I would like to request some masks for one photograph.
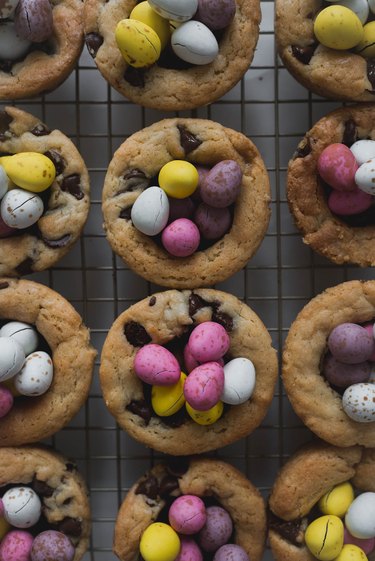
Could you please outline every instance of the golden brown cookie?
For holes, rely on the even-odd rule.
[[[263,239],[268,226],[270,214],[270,190],[267,172],[260,154],[252,142],[242,134],[209,120],[176,118],[163,120],[137,132],[125,141],[115,153],[109,166],[103,191],[104,228],[112,248],[135,272],[154,283],[172,288],[192,288],[212,285],[225,279],[242,268],[253,255]],[[234,205],[234,212],[232,225],[228,233],[210,246],[184,258],[173,257],[152,238],[143,234],[134,227],[130,218],[131,208],[137,198],[157,175],[164,164],[175,159],[184,159],[194,164],[211,167],[222,160],[234,159],[241,167],[243,174],[241,189]]]
[[[194,458],[190,460],[186,459],[180,464],[174,462],[157,465],[133,485],[122,504],[116,521],[114,541],[114,552],[121,561],[131,561],[138,558],[140,538],[143,532],[149,525],[157,520],[162,510],[178,496],[189,494],[213,499],[229,513],[234,525],[234,538],[233,542],[243,547],[252,561],[260,561],[264,549],[266,522],[264,502],[259,492],[242,473],[227,463],[212,459]]]
[[[264,325],[252,310],[232,295],[212,289],[199,289],[194,291],[171,290],[156,294],[133,305],[119,316],[112,326],[105,341],[101,358],[100,379],[105,403],[121,427],[133,437],[154,449],[174,455],[184,455],[209,451],[228,444],[250,433],[259,425],[266,413],[272,398],[277,375],[277,356],[271,345],[271,339]],[[133,365],[136,352],[144,345],[151,342],[163,345],[174,343],[177,357],[181,351],[187,336],[195,325],[205,321],[215,321],[223,325],[230,337],[230,348],[228,352],[229,358],[242,357],[252,360],[256,371],[256,383],[254,391],[249,400],[240,405],[227,407],[222,417],[213,424],[205,426],[197,424],[186,415],[184,408],[170,417],[157,417],[151,408],[149,386],[144,386],[139,378],[135,375]]]
[[[343,143],[349,146],[359,139],[375,139],[375,106],[368,104],[360,106],[352,106],[339,109],[327,115],[317,122],[300,143],[288,167],[287,194],[289,205],[297,226],[303,235],[303,241],[316,251],[337,264],[352,263],[362,266],[375,266],[375,231],[374,206],[362,215],[342,218],[333,214],[328,207],[323,184],[317,173],[317,162],[322,151],[329,145],[335,143]]]
[[[49,288],[31,281],[0,278],[0,319],[21,321],[33,325],[46,341],[52,353],[54,371],[53,382],[47,392],[38,397],[16,398],[12,409],[0,422],[0,446],[16,445],[34,442],[52,435],[68,423],[78,411],[87,398],[91,382],[94,360],[96,353],[90,344],[88,329],[83,324],[81,318],[67,300]]]
[[[328,289],[311,300],[301,311],[290,327],[283,351],[282,378],[288,397],[296,413],[309,428],[321,438],[332,444],[345,447],[357,444],[369,447],[375,447],[375,428],[373,422],[359,423],[348,417],[343,408],[341,395],[334,390],[321,374],[321,361],[327,349],[327,339],[333,328],[342,323],[363,323],[375,319],[375,281],[349,281]]]
[[[170,111],[190,109],[209,104],[229,91],[242,77],[251,63],[258,38],[261,15],[259,0],[236,0],[236,13],[232,22],[225,30],[219,42],[219,53],[212,63],[201,66],[193,66],[186,68],[171,68],[167,58],[164,63],[160,60],[149,68],[133,68],[125,62],[115,41],[115,29],[118,22],[128,17],[137,2],[133,0],[121,0],[115,3],[102,0],[85,0],[84,13],[84,25],[86,44],[100,71],[107,81],[122,94],[135,103],[148,107]]]

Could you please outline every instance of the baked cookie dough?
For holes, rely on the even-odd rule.
[[[362,323],[375,318],[375,281],[349,281],[328,289],[311,300],[302,310],[292,324],[287,337],[283,351],[282,379],[289,399],[296,413],[308,427],[321,438],[332,444],[345,447],[357,444],[367,447],[375,447],[375,436],[374,423],[360,423],[352,420],[343,410],[341,396],[329,384],[321,374],[321,362],[327,347],[327,339],[333,328],[342,323]]]
[[[68,423],[78,411],[87,398],[91,382],[94,360],[96,353],[90,344],[88,329],[83,324],[81,318],[67,300],[49,288],[31,281],[0,278],[0,320],[14,320],[32,324],[45,339],[51,349],[54,371],[53,381],[48,391],[39,397],[25,398],[16,398],[10,412],[0,422],[0,446],[12,446],[34,442],[45,438],[55,433]]]
[[[304,536],[308,521],[308,515],[320,498],[334,486],[349,480],[357,490],[375,492],[374,472],[375,468],[375,452],[372,448],[365,450],[358,446],[343,449],[318,442],[304,447],[290,458],[278,475],[273,487],[269,501],[270,514],[269,525],[269,541],[276,561],[315,561],[315,557],[310,553],[305,544]],[[375,560],[375,551],[369,557],[370,561]]]
[[[179,464],[172,459],[171,463],[158,464],[133,485],[122,504],[116,521],[113,551],[121,561],[131,561],[138,559],[140,538],[144,530],[157,519],[164,507],[181,494],[192,494],[202,498],[211,497],[230,514],[234,524],[234,543],[243,547],[252,561],[261,561],[265,541],[266,519],[264,501],[258,491],[241,472],[225,462],[202,458],[185,459]]]
[[[353,263],[364,267],[375,265],[375,207],[373,206],[358,220],[355,216],[343,218],[333,214],[328,207],[327,199],[322,182],[318,175],[317,164],[321,152],[329,145],[335,143],[342,143],[350,146],[359,139],[375,139],[375,106],[368,104],[360,106],[350,106],[333,111],[318,121],[299,144],[293,158],[289,163],[287,179],[287,196],[290,210],[298,227],[303,235],[303,241],[325,257],[338,264]]]
[[[236,13],[232,22],[225,30],[219,42],[219,53],[212,63],[201,66],[193,66],[182,69],[168,68],[168,61],[163,68],[160,61],[148,68],[134,68],[127,65],[118,48],[115,39],[115,29],[118,22],[128,17],[137,2],[133,0],[107,1],[103,0],[85,0],[84,13],[84,28],[87,47],[102,74],[109,83],[123,95],[135,103],[155,109],[171,111],[190,109],[209,104],[229,91],[242,77],[247,70],[252,60],[259,33],[259,27],[261,16],[259,0],[236,0]]]
[[[120,315],[111,327],[103,347],[100,371],[100,379],[105,403],[121,427],[133,437],[151,448],[173,455],[200,453],[226,445],[247,435],[259,425],[266,413],[272,398],[277,375],[277,364],[276,353],[271,345],[271,339],[264,325],[252,310],[232,295],[212,289],[199,289],[182,291],[172,290],[153,295],[135,304]],[[135,355],[141,346],[151,342],[164,345],[173,340],[177,344],[180,337],[187,335],[192,326],[205,321],[214,321],[222,324],[229,334],[230,346],[228,353],[231,358],[244,357],[252,361],[256,371],[256,384],[251,399],[240,405],[228,407],[221,418],[209,426],[198,425],[185,414],[184,409],[172,417],[157,417],[153,412],[149,398],[145,393],[141,380],[134,373],[133,365]]]
[[[87,218],[89,209],[89,175],[83,160],[74,144],[62,133],[57,130],[51,131],[36,117],[14,107],[6,107],[0,114],[0,151],[2,155],[9,155],[21,152],[37,152],[45,154],[52,160],[56,168],[56,177],[51,187],[46,192],[48,199],[45,203],[45,211],[35,225],[10,237],[0,239],[0,275],[20,276],[49,268],[62,258],[70,249],[79,237]]]
[[[209,120],[176,118],[162,120],[134,134],[125,141],[115,153],[108,168],[103,193],[104,228],[112,248],[137,274],[159,285],[175,288],[192,288],[212,285],[227,278],[242,268],[253,255],[263,239],[268,226],[270,215],[270,187],[266,169],[258,150],[250,140],[242,134]],[[193,164],[211,166],[223,160],[234,159],[241,167],[243,174],[241,189],[234,205],[233,224],[227,234],[207,248],[185,258],[174,258],[150,237],[143,234],[134,227],[130,218],[131,208],[137,198],[166,163],[176,159],[185,159]]]
[[[54,529],[67,535],[75,547],[75,553],[73,561],[79,561],[87,550],[90,532],[90,510],[85,482],[76,469],[75,465],[51,449],[33,446],[11,447],[0,448],[0,491],[3,495],[1,487],[5,486],[13,487],[23,484],[32,488],[39,497],[42,503],[42,515],[45,520],[45,525],[50,529]]]
[[[317,42],[313,31],[316,14],[326,5],[320,0],[276,0],[275,13],[275,30],[278,52],[285,66],[300,83],[313,92],[319,95],[342,100],[355,101],[374,101],[375,85],[375,59],[369,59],[347,50],[340,51],[328,48]]]

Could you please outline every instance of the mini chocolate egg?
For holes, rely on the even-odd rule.
[[[357,496],[350,506],[345,517],[345,523],[346,527],[353,536],[357,538],[364,539],[375,538],[375,492],[364,492]]]
[[[184,535],[191,535],[199,532],[206,522],[206,510],[204,502],[198,496],[192,495],[182,495],[175,499],[169,508],[168,517],[169,522],[173,529],[177,532]]]
[[[148,0],[152,8],[165,19],[180,22],[184,22],[192,18],[197,10],[198,4],[198,0],[184,0],[182,3],[181,0]]]
[[[151,343],[143,346],[137,352],[134,361],[134,370],[136,375],[143,381],[149,384],[162,386],[175,384],[180,378],[180,367],[178,362],[174,355],[167,349],[160,345]]]
[[[220,358],[223,357],[230,347],[230,338],[224,327],[219,323],[212,321],[207,321],[199,324],[194,328],[190,335],[188,343],[191,352],[195,359],[201,363],[215,361]]]
[[[193,370],[186,379],[184,386],[184,395],[186,400],[195,410],[202,411],[206,411],[215,406],[218,402],[223,391],[224,383],[224,369],[216,362],[207,362],[200,365]]]
[[[369,13],[369,6],[367,0],[341,0],[334,3],[337,5],[343,6],[351,10],[356,14],[363,25],[366,23]]]
[[[169,208],[168,198],[165,192],[158,187],[153,186],[144,190],[138,197],[132,206],[131,215],[131,219],[135,228],[146,235],[153,236],[159,234],[164,228],[168,222]]]
[[[357,141],[351,145],[350,149],[354,156],[357,162],[358,166],[360,166],[367,161],[375,157],[375,141],[368,139],[362,139]]]
[[[190,20],[180,26],[172,33],[171,42],[172,49],[178,57],[187,62],[197,65],[203,65],[211,63],[216,57],[219,51],[219,45],[214,35],[207,26],[200,22],[194,20]]]
[[[36,330],[32,325],[22,322],[12,321],[5,324],[0,330],[0,337],[10,337],[16,340],[23,348],[26,356],[36,350],[38,345],[38,334]]]
[[[14,401],[13,396],[11,392],[8,388],[4,386],[0,386],[0,418],[2,418],[6,416],[11,409]]]
[[[238,357],[228,362],[224,367],[224,388],[220,399],[225,403],[233,405],[238,405],[248,400],[251,396],[254,390],[256,381],[256,375],[254,366],[251,360],[242,357]]]
[[[346,389],[342,397],[342,405],[345,412],[352,420],[362,423],[369,423],[375,421],[375,385],[371,383],[358,383],[350,386]]]
[[[24,486],[20,486],[9,489],[2,498],[4,506],[4,515],[7,521],[13,526],[17,528],[29,528],[38,522],[41,514],[41,503],[39,497],[30,487]]]
[[[14,18],[16,30],[19,36],[28,40],[34,43],[40,43],[45,41],[51,37],[53,33],[53,17],[52,8],[49,0],[19,0]]]
[[[129,16],[129,19],[133,19],[141,22],[147,25],[153,29],[159,37],[161,44],[161,49],[164,49],[168,42],[171,34],[170,29],[169,22],[155,11],[147,0],[145,0],[135,5]]]
[[[346,145],[339,143],[334,143],[327,146],[320,154],[317,164],[317,170],[322,179],[334,189],[340,191],[353,191],[356,187],[354,179],[358,166],[354,155]]]
[[[334,4],[323,9],[316,18],[314,24],[314,32],[316,37],[321,44],[329,48],[341,50],[346,50],[355,47],[361,40],[363,36],[363,27],[359,18],[353,11],[343,6]]]
[[[4,156],[0,158],[0,163],[4,168],[8,176],[18,187],[34,193],[42,192],[51,186],[56,176],[56,170],[52,160],[43,154],[35,152],[21,152],[10,156]]]
[[[0,559],[3,561],[30,561],[30,554],[34,538],[30,533],[22,530],[12,530],[5,536],[0,545]]]
[[[0,383],[13,377],[16,373],[20,371],[25,361],[25,355],[22,345],[12,338],[6,337],[0,337]]]
[[[117,25],[115,31],[115,37],[117,45],[123,57],[128,64],[134,67],[139,68],[150,66],[156,62],[160,56],[161,48],[161,42],[156,32],[148,25],[133,19],[123,19]]]
[[[375,158],[372,158],[360,166],[357,171],[355,175],[355,181],[359,189],[371,195],[375,195]]]
[[[158,176],[158,181],[161,188],[171,197],[182,199],[190,196],[194,192],[198,185],[199,179],[198,171],[194,165],[184,160],[172,160],[165,164],[161,169]]]
[[[73,561],[75,554],[75,548],[67,535],[61,532],[54,530],[48,530],[43,532],[42,532],[36,536],[32,545],[31,554],[31,561],[47,561],[51,560],[56,561]]]
[[[18,61],[25,57],[31,45],[31,42],[20,37],[16,32],[14,22],[10,21],[3,22],[0,22],[0,60],[7,61]]]
[[[245,550],[240,546],[236,544],[225,544],[218,549],[213,557],[213,561],[250,561],[250,560]]]
[[[369,561],[366,555],[362,549],[355,545],[344,545],[339,555],[335,559],[335,561]]]
[[[176,257],[187,257],[193,254],[198,248],[200,241],[200,233],[195,223],[188,219],[184,218],[181,218],[174,221],[165,228],[162,233],[162,243],[167,252]]]
[[[233,19],[236,11],[236,0],[198,0],[198,9],[195,18],[205,24],[209,29],[214,30],[223,29],[229,25]]]
[[[332,354],[338,361],[350,364],[355,364],[368,360],[372,353],[373,347],[373,339],[364,328],[357,324],[353,323],[343,323],[335,327],[331,332],[328,338],[328,347]]]
[[[190,405],[187,401],[185,405],[187,412],[192,419],[199,425],[210,425],[214,423],[222,416],[223,412],[223,402],[220,401],[210,409],[206,411],[199,411],[190,406]]]
[[[227,233],[230,228],[232,219],[228,208],[216,208],[206,204],[207,203],[201,203],[194,214],[194,220],[201,234],[205,239],[212,240],[220,239],[224,235]]]
[[[9,179],[3,167],[3,166],[0,165],[0,199],[2,199],[5,194],[8,190],[9,186]]]
[[[331,514],[342,518],[346,513],[350,505],[354,499],[354,491],[352,485],[348,482],[344,482],[334,487],[324,495],[323,495],[319,501],[319,507],[322,513],[327,515]]]
[[[355,364],[346,364],[336,360],[329,352],[325,357],[323,362],[322,373],[328,382],[333,385],[341,388],[345,388],[356,383],[367,382],[369,378],[371,370],[371,363],[368,361]]]
[[[7,19],[11,18],[14,13],[18,3],[18,0],[6,0],[1,4],[0,11],[0,19]]]
[[[28,355],[20,372],[15,377],[15,388],[21,395],[32,396],[38,396],[44,394],[49,388],[53,379],[53,363],[51,358],[45,351],[37,351]]]
[[[175,561],[203,561],[203,555],[198,545],[194,540],[195,539],[181,535],[180,539],[181,543],[181,547],[179,555],[176,557]]]
[[[233,524],[230,515],[226,510],[219,506],[211,506],[206,509],[206,522],[199,534],[198,541],[203,550],[207,552],[214,552],[228,542],[233,530]]]
[[[371,58],[375,57],[375,22],[372,21],[364,25],[363,29],[364,31],[363,36],[361,40],[356,47],[356,52],[365,58]]]
[[[167,524],[159,522],[156,522],[149,525],[143,533],[140,540],[140,552],[144,560],[145,561],[174,561],[180,550],[180,540],[178,534]]]
[[[326,515],[316,519],[308,525],[305,534],[305,542],[312,555],[321,561],[331,561],[337,557],[343,547],[344,531],[343,523],[339,517],[332,515]]]
[[[18,229],[24,229],[36,223],[43,214],[44,208],[42,199],[34,193],[20,189],[12,189],[6,193],[1,202],[1,216],[4,222],[10,227]]]
[[[344,533],[344,544],[352,544],[358,546],[367,556],[375,550],[375,538],[364,539],[356,538],[350,534],[347,528],[345,528]]]
[[[342,216],[350,216],[364,212],[372,205],[373,200],[372,196],[356,187],[354,191],[340,191],[333,189],[329,195],[327,203],[330,210],[335,214]]]
[[[210,206],[218,208],[224,208],[234,203],[240,191],[242,179],[242,172],[241,168],[237,162],[233,160],[223,160],[213,167],[206,176],[202,183],[200,190],[200,194],[203,201]]]
[[[182,408],[185,403],[185,399],[183,391],[186,375],[182,371],[180,377],[177,383],[167,386],[153,385],[151,393],[151,404],[154,411],[157,415],[164,417],[170,416],[178,412]]]

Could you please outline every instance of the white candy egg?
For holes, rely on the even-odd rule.
[[[31,488],[24,486],[19,486],[8,490],[3,496],[4,514],[5,519],[13,526],[17,528],[29,528],[38,522],[41,514],[41,502],[37,494]]]
[[[7,337],[0,337],[0,383],[11,378],[21,370],[25,360],[25,354],[22,346],[14,339]]]
[[[10,21],[0,23],[0,59],[7,61],[15,61],[24,57],[29,49],[31,42],[20,37],[16,32],[14,23]]]
[[[369,13],[369,6],[367,0],[339,0],[341,1],[335,2],[335,4],[346,7],[352,11],[357,15],[363,25],[366,23]]]
[[[13,321],[4,325],[0,330],[0,337],[10,337],[20,343],[24,350],[26,356],[28,355],[37,349],[38,341],[38,335],[36,329],[32,325],[22,322]]]
[[[158,187],[154,186],[143,191],[138,197],[133,205],[131,212],[131,219],[135,228],[147,235],[152,236],[158,234],[163,230],[167,223],[169,215],[169,202],[165,191]]]
[[[28,396],[38,396],[44,394],[51,385],[53,377],[53,363],[51,357],[46,353],[42,351],[37,351],[32,353],[27,357],[21,371],[14,377],[14,385],[20,394]]]
[[[3,167],[3,166],[0,165],[0,199],[2,199],[5,194],[8,190],[10,181]]]
[[[342,397],[342,404],[345,412],[352,420],[362,423],[375,422],[375,385],[367,382],[368,383],[360,383],[349,386],[345,391]]]
[[[171,38],[171,43],[173,50],[178,57],[187,62],[197,65],[204,65],[212,62],[216,57],[219,51],[219,47],[216,38],[209,28],[202,23],[194,20],[192,20],[183,24],[174,31]]]
[[[368,0],[369,8],[372,13],[375,14],[375,0]]]
[[[192,18],[197,10],[198,6],[198,0],[149,0],[149,3],[154,10],[165,19],[181,22],[184,22]]]
[[[360,166],[369,160],[375,158],[375,140],[370,140],[362,139],[364,140],[359,140],[354,143],[350,148],[356,160],[358,165]]]
[[[355,174],[355,183],[357,184],[358,188],[367,193],[375,196],[375,158],[372,158],[361,165],[357,170]]]
[[[248,359],[242,357],[233,359],[224,366],[224,388],[220,399],[225,403],[233,405],[237,405],[243,403],[249,399],[253,392],[255,386],[256,376],[255,369],[253,363]]]
[[[0,19],[7,19],[11,17],[14,13],[19,0],[5,0],[2,4],[0,8]]]
[[[360,539],[367,539],[375,537],[375,492],[364,492],[356,497],[354,501],[351,504],[345,516],[345,523],[346,527],[353,536]]]
[[[37,222],[43,213],[44,208],[42,199],[34,193],[21,189],[12,189],[6,193],[1,202],[1,216],[4,222],[9,226],[18,229],[24,229]]]

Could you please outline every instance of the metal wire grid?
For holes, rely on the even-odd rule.
[[[71,301],[91,330],[93,344],[98,350],[94,380],[87,403],[69,425],[48,441],[63,453],[75,458],[89,485],[92,510],[93,528],[89,551],[83,561],[113,561],[115,557],[111,550],[114,523],[119,505],[131,484],[161,457],[133,440],[118,428],[103,402],[98,380],[100,353],[106,334],[114,319],[127,307],[161,288],[146,282],[133,273],[112,253],[102,230],[101,193],[105,172],[114,150],[133,132],[171,114],[145,109],[128,102],[108,86],[85,49],[75,71],[62,86],[52,93],[39,99],[17,102],[17,106],[38,116],[52,128],[59,128],[75,142],[87,164],[91,178],[91,212],[82,238],[66,258],[50,271],[33,275],[32,279],[49,285]],[[302,242],[289,214],[285,196],[285,176],[287,164],[299,140],[315,121],[339,104],[312,95],[296,82],[282,66],[275,52],[273,30],[274,6],[272,0],[261,1],[262,15],[261,33],[253,63],[241,82],[221,100],[207,107],[178,114],[184,116],[209,118],[241,131],[252,139],[259,148],[266,163],[272,186],[272,217],[269,229],[260,249],[245,269],[216,287],[234,293],[256,311],[271,333],[275,347],[280,351],[289,327],[299,310],[315,295],[327,287],[352,278],[374,278],[373,270],[336,266],[311,252]],[[302,443],[310,440],[311,434],[294,414],[279,381],[270,411],[261,426],[249,437],[219,450],[216,454],[241,469],[259,489],[266,498],[279,468],[288,456]],[[273,555],[267,550],[263,559],[270,561]]]

